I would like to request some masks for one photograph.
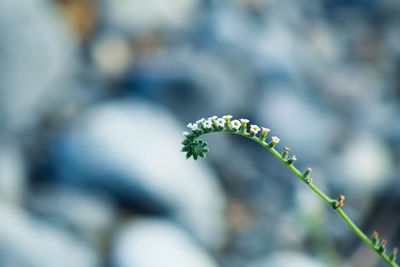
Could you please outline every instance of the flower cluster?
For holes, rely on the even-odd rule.
[[[204,118],[198,120],[194,123],[187,124],[187,126],[190,130],[190,132],[183,132],[186,138],[182,143],[184,146],[181,151],[186,152],[186,157],[190,159],[191,155],[196,160],[199,156],[203,158],[208,150],[206,142],[197,138],[200,136],[212,132],[222,131],[236,133],[257,139],[261,142],[267,144],[271,149],[281,140],[274,135],[271,139],[269,143],[265,143],[267,135],[270,130],[269,128],[260,127],[254,124],[250,125],[248,132],[248,127],[249,119],[244,119],[236,120],[238,119],[230,120],[234,117],[230,115],[225,115],[220,118],[213,116],[206,119]]]
[[[209,150],[205,141],[198,139],[201,135],[213,132],[227,132],[234,133],[248,137],[262,144],[272,150],[275,150],[275,146],[281,141],[277,136],[272,136],[269,142],[265,142],[270,129],[268,128],[260,127],[256,124],[252,124],[248,127],[249,119],[235,119],[230,115],[225,115],[220,118],[216,116],[213,116],[206,119],[202,118],[193,123],[186,124],[191,131],[189,132],[183,132],[186,138],[182,143],[183,145],[182,152],[186,152],[186,158],[192,157],[196,160],[200,157],[205,157],[205,153]],[[288,165],[293,165],[297,159],[295,155],[292,155],[289,159],[289,148],[285,146],[282,153],[279,157]],[[312,183],[313,179],[310,177],[311,168],[308,168],[301,177],[308,184]],[[338,205],[334,208],[339,208],[344,204],[340,200]]]

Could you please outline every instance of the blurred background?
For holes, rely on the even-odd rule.
[[[312,166],[314,183],[334,199],[341,193],[346,196],[344,209],[368,236],[376,229],[388,242],[388,254],[400,241],[400,2],[395,0],[327,0],[323,1],[295,0],[168,0],[0,0],[0,267],[253,267],[386,266],[382,260],[358,238],[330,207],[320,199],[274,157],[257,144],[238,136],[218,134],[205,136],[211,150],[205,160],[185,160],[180,143],[186,124],[204,117],[230,114],[272,129],[271,134],[282,138],[278,150],[287,144],[298,159],[295,165],[302,170]]]

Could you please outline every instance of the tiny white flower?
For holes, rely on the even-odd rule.
[[[189,128],[193,131],[197,130],[198,128],[198,124],[197,123],[191,124],[193,123],[190,123],[186,126]]]
[[[202,123],[205,119],[206,118],[202,118],[198,120],[195,122],[199,124]]]
[[[226,122],[225,121],[223,118],[220,118],[216,120],[216,123],[217,127],[224,127]]]
[[[269,132],[271,131],[269,130],[271,129],[262,127],[262,132],[266,134]]]
[[[215,125],[215,120],[219,117],[215,116],[211,116],[213,117],[209,117],[208,120],[212,122],[213,125]]]
[[[236,130],[240,130],[239,129],[241,125],[241,123],[237,120],[233,120],[231,123],[231,127]]]
[[[255,135],[260,131],[260,128],[256,125],[251,125],[250,128],[250,132]]]
[[[261,127],[262,131],[261,134],[260,139],[264,141],[265,140],[268,133],[269,131],[270,133],[270,129],[268,128]]]
[[[189,132],[185,131],[183,133],[184,136],[188,136],[189,134]]]
[[[226,115],[221,118],[225,119],[231,119],[232,117],[232,115]]]
[[[203,122],[203,127],[206,128],[210,129],[212,127],[212,123],[210,119],[207,120]]]
[[[239,120],[243,123],[248,123],[250,121],[247,119],[241,119]]]
[[[280,139],[276,136],[272,136],[274,137],[271,137],[273,143],[279,143],[280,141]]]
[[[194,131],[198,129],[198,124],[196,123],[194,124],[193,124],[191,128],[193,132]]]

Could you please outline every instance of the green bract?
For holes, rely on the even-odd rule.
[[[191,157],[192,155],[196,161],[199,156],[204,158],[205,157],[205,153],[209,151],[207,147],[207,143],[204,141],[200,139],[195,139],[191,137],[188,137],[181,143],[185,146],[182,148],[182,152],[186,152],[186,157],[187,159]]]

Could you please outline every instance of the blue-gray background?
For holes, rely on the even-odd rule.
[[[209,0],[46,0],[0,0],[0,267],[91,267],[100,266],[123,267],[210,267],[385,266],[383,262],[348,228],[335,212],[277,160],[261,147],[240,137],[217,134],[206,136],[211,148],[207,158],[196,162],[184,159],[180,143],[186,124],[203,117],[230,114],[272,129],[271,134],[281,137],[280,149],[286,144],[298,158],[296,165],[301,169],[312,167],[315,184],[333,198],[341,193],[346,196],[344,209],[369,236],[374,229],[389,241],[388,250],[400,245],[400,181],[399,177],[400,135],[400,2],[393,0],[372,1],[246,0],[219,1]]]

